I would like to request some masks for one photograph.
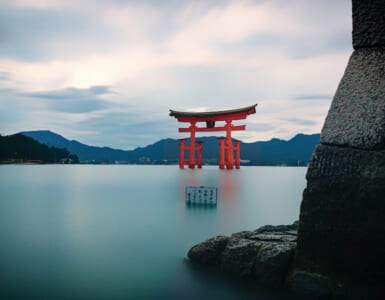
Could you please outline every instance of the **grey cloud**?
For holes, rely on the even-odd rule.
[[[114,93],[116,92],[111,91],[109,87],[104,85],[102,86],[92,86],[90,87],[90,91],[94,93],[96,95],[109,94]]]
[[[337,28],[335,32],[332,32],[328,35],[322,38],[317,36],[316,33],[306,32],[298,36],[293,36],[274,33],[259,33],[250,37],[246,40],[241,41],[238,43],[230,43],[222,45],[224,51],[235,51],[249,55],[262,49],[275,49],[279,48],[286,53],[289,58],[294,59],[301,59],[323,55],[333,53],[350,51],[351,47],[351,38],[348,32],[342,28]]]
[[[3,94],[7,96],[8,97],[16,95],[18,93],[15,93],[15,90],[10,88],[0,88],[0,95]]]
[[[113,40],[116,33],[110,30],[105,26],[91,13],[83,13],[75,11],[62,11],[43,9],[29,9],[9,6],[4,9],[0,10],[0,41],[1,45],[0,50],[0,56],[14,58],[27,61],[35,61],[50,60],[57,57],[68,58],[87,52],[91,49],[96,47],[101,50],[111,47],[110,43],[100,42],[107,37]]]
[[[46,100],[46,104],[54,110],[56,111],[72,113],[82,113],[94,111],[103,109],[109,107],[106,101],[100,98],[100,95],[108,94],[112,93],[108,86],[94,86],[86,89],[72,88],[68,88],[61,90],[48,91],[34,92],[22,92],[18,93],[22,96],[36,98]]]
[[[61,116],[60,121],[51,123],[54,127],[46,127],[39,125],[39,129],[47,129],[54,130],[56,126],[66,127],[72,132],[79,132],[76,139],[87,144],[99,146],[108,146],[123,149],[131,149],[141,146],[145,146],[160,139],[179,136],[177,129],[179,124],[172,118],[168,117],[168,110],[164,108],[164,113],[159,113],[157,107],[147,113],[141,108],[139,112],[132,106],[126,105],[118,108],[125,110],[117,112],[99,111],[97,117],[90,115],[87,119],[80,121],[74,121]],[[76,89],[72,88],[56,91],[47,91],[36,93],[24,93],[18,90],[6,88],[0,89],[0,103],[2,107],[0,111],[0,127],[3,131],[15,129],[12,133],[19,131],[35,129],[36,124],[41,124],[40,120],[36,119],[43,115],[49,114],[53,121],[57,116],[57,112],[78,113],[109,106],[97,98],[102,91],[111,92],[110,88],[106,86],[105,88]],[[81,95],[81,98],[71,99],[77,95]],[[117,109],[116,105],[112,108]]]
[[[17,90],[9,88],[0,88],[0,128],[3,130],[10,127],[14,127],[15,125],[28,119],[29,115],[37,109],[36,103],[29,101],[24,97],[20,96]]]
[[[124,149],[132,149],[139,146],[145,146],[158,140],[174,136],[177,136],[177,125],[174,120],[168,117],[168,111],[165,111],[164,118],[160,117],[159,119],[143,120],[143,115],[134,111],[129,112],[113,112],[102,114],[100,117],[87,119],[74,124],[74,128],[83,131],[95,132],[98,134],[88,136],[83,138],[82,141],[98,146],[113,145],[113,147]]]
[[[289,18],[294,19],[298,26],[303,27],[297,32],[285,31],[283,24],[279,33],[267,28],[265,32],[259,32],[242,40],[237,43],[227,43],[222,46],[225,51],[243,53],[250,55],[261,49],[279,49],[292,59],[301,59],[339,52],[343,53],[352,49],[351,42],[351,5],[350,0],[328,1],[319,1],[297,0],[293,1],[272,0],[267,3],[278,11],[286,11]],[[275,20],[276,25],[280,26],[280,20]]]
[[[60,58],[69,58],[86,53],[91,49],[102,51],[116,48],[122,40],[127,43],[130,39],[117,30],[111,28],[100,20],[102,16],[80,11],[60,11],[45,9],[27,9],[9,5],[0,11],[0,43],[1,41],[0,56],[9,57],[25,60],[47,60]],[[223,51],[254,52],[258,48],[280,47],[286,51],[291,58],[297,59],[351,48],[350,34],[344,31],[345,29],[332,23],[328,25],[328,20],[341,19],[341,14],[347,12],[350,19],[350,10],[349,1],[272,1],[268,3],[278,9],[290,6],[290,12],[298,20],[309,25],[302,35],[293,37],[266,32],[236,43],[223,44]],[[168,37],[180,26],[184,26],[195,19],[210,11],[224,6],[228,2],[218,1],[201,1],[194,6],[195,14],[184,20],[182,24],[177,24],[173,17],[183,10],[191,2],[187,1],[175,2],[148,0],[145,5],[142,1],[113,0],[107,5],[124,6],[126,3],[151,6],[163,15],[162,22],[159,22],[147,33],[152,40],[159,41]],[[328,33],[321,36],[318,29],[325,27],[331,28]],[[99,1],[106,6],[107,2]]]
[[[70,87],[62,90],[47,91],[28,93],[21,93],[24,95],[30,97],[42,98],[53,99],[71,99],[75,97],[78,98],[85,98],[87,97],[113,93],[108,86],[92,86],[89,88],[83,88],[85,89],[78,88],[74,88]]]
[[[333,96],[334,95],[328,94],[308,94],[304,95],[299,95],[294,97],[294,100],[331,100]]]
[[[319,1],[297,0],[295,1],[288,1],[287,4],[291,6],[290,11],[294,19],[298,20],[298,23],[303,25],[303,32],[294,38],[287,48],[289,56],[294,59],[299,59],[317,56],[324,54],[351,51],[351,1],[347,0],[331,1],[333,0]]]
[[[114,113],[104,113],[103,108],[127,110],[127,106],[113,107],[101,97],[116,94],[107,86],[95,86],[87,89],[68,88],[61,90],[51,90],[29,93],[20,90],[0,89],[2,108],[0,112],[0,128],[7,128],[23,119],[28,126],[33,126],[39,116],[33,116],[41,110],[55,118],[58,112],[79,113],[97,111],[100,116],[96,118],[90,115],[89,119],[79,122],[62,119],[61,124],[79,132],[95,132],[95,134],[79,140],[92,144],[128,148],[144,145],[165,137],[178,137],[178,125],[175,120],[168,117],[168,110],[164,111],[164,119],[158,112],[138,113],[134,111]],[[49,9],[23,8],[9,5],[0,10],[0,56],[17,60],[59,60],[76,57],[80,58],[95,52],[108,54],[111,49],[118,49],[120,43],[130,43],[130,36],[123,36],[125,30],[108,27],[91,8],[89,11],[53,11]],[[140,99],[130,100],[130,92],[118,97],[125,97],[125,101],[143,107],[143,103],[170,103],[170,108],[206,106],[218,108],[228,108],[244,106],[254,103],[256,98],[262,98],[270,92],[265,86],[263,76],[254,68],[220,64],[213,66],[192,66],[151,69],[154,79],[151,83],[139,74],[137,78],[128,80],[124,84],[127,91],[135,91]],[[345,12],[350,25],[351,20],[350,1],[271,0],[267,4],[275,3],[277,9],[290,8],[289,14],[295,14],[292,18],[307,24],[296,37],[294,32],[283,35],[266,32],[257,34],[249,39],[222,45],[218,51],[227,51],[245,59],[254,58],[259,48],[278,49],[291,58],[301,58],[344,51],[351,48],[350,29],[345,26]],[[199,7],[185,19],[176,21],[174,17],[184,9],[186,2],[164,1],[149,0],[145,3],[150,5],[160,13],[161,21],[144,33],[143,38],[151,40],[163,50],[161,41],[212,9],[222,7],[228,3],[220,0],[211,1],[191,2]],[[332,95],[311,94],[302,96],[300,91],[292,93],[292,100],[330,100]],[[247,130],[264,131],[279,130],[281,125],[247,123]],[[166,76],[178,83],[174,87],[167,89],[158,89],[156,77]],[[315,121],[292,118],[286,121],[307,126],[315,125]],[[4,72],[0,72],[2,82],[15,79],[17,75]],[[280,108],[268,105],[265,101],[264,114],[276,111]],[[133,1],[113,0],[116,5],[124,5]],[[148,86],[138,92],[138,87],[144,83]],[[252,78],[252,84],[243,78]],[[298,101],[296,105],[305,104]],[[148,120],[142,116],[152,118]]]
[[[183,103],[184,108],[203,106],[213,108],[225,108],[229,109],[244,106],[250,105],[256,102],[258,98],[262,98],[265,91],[263,86],[259,84],[260,78],[254,69],[248,69],[241,66],[234,66],[216,65],[212,66],[202,65],[196,66],[182,66],[170,68],[166,71],[166,75],[171,74],[181,83],[177,90],[171,91],[174,93],[171,97],[179,101],[172,105],[179,107],[179,103]],[[252,78],[255,84],[251,85],[242,79],[246,76]]]
[[[322,39],[314,37],[305,37],[301,37],[290,42],[286,47],[288,55],[291,59],[302,59],[340,52],[345,53],[351,49],[351,39],[346,33],[348,32],[339,32]],[[339,37],[343,36],[343,38]]]
[[[254,131],[263,132],[275,130],[278,127],[268,123],[251,123],[246,125],[247,131]]]
[[[129,134],[135,133],[140,134],[144,134],[154,132],[163,132],[172,129],[176,130],[177,125],[173,126],[172,125],[175,121],[168,117],[168,111],[165,111],[164,118],[147,120],[142,120],[143,114],[132,111],[130,112],[108,112],[96,118],[92,118],[79,122],[78,125],[82,127],[86,128],[90,130],[99,129],[103,130],[106,133],[113,133],[117,130],[125,132]]]
[[[7,81],[11,79],[10,73],[8,72],[0,71],[0,81]]]
[[[108,52],[116,49],[122,43],[128,45],[131,37],[126,35],[124,31],[118,30],[111,24],[105,23],[104,8],[108,9],[112,6],[123,6],[127,3],[144,6],[142,2],[133,3],[132,1],[115,1],[111,3],[107,1],[100,1],[101,8],[97,10],[59,10],[47,8],[27,8],[6,4],[0,11],[0,56],[25,61],[45,61],[55,59],[69,59],[87,54],[91,51]],[[158,41],[173,32],[176,28],[172,24],[172,18],[163,18],[163,20],[146,33],[151,40]],[[174,16],[179,7],[171,4],[166,6],[154,1],[154,3],[148,2],[155,10],[160,10],[166,15]]]
[[[303,126],[311,126],[316,125],[319,123],[312,120],[307,120],[295,118],[285,118],[284,120],[288,121],[288,122]]]

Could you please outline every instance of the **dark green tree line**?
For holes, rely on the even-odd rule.
[[[67,149],[62,148],[50,147],[46,145],[42,144],[31,138],[25,136],[21,134],[14,134],[16,135],[2,136],[0,134],[0,162],[5,162],[14,160],[19,161],[39,161],[43,163],[78,163],[79,161],[77,156],[69,153]]]

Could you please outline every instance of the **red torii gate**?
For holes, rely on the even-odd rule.
[[[231,121],[245,119],[250,114],[254,114],[257,104],[255,104],[250,106],[242,108],[230,110],[206,112],[184,112],[171,110],[169,115],[175,117],[180,122],[185,122],[190,123],[190,127],[186,128],[179,128],[178,132],[190,132],[190,141],[189,146],[185,146],[185,139],[180,139],[180,156],[179,165],[182,170],[184,166],[186,162],[189,168],[202,167],[202,142],[195,142],[195,132],[207,132],[226,131],[226,138],[219,138],[219,168],[221,169],[228,168],[226,169],[240,168],[240,142],[236,141],[234,147],[232,142],[231,133],[233,131],[238,131],[247,129],[245,125],[233,125]],[[224,121],[226,125],[215,127],[215,126],[215,121]],[[199,122],[206,122],[206,127],[198,127],[195,125]],[[185,162],[184,155],[184,151],[189,150],[188,160]],[[195,151],[197,151],[197,161],[195,161]],[[233,151],[236,151],[236,157],[234,163],[234,155]]]

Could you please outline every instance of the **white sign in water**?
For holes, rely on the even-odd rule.
[[[203,204],[216,205],[217,203],[217,189],[216,187],[212,187],[198,186],[200,187],[192,186],[188,186],[186,187],[186,191],[185,198],[186,204]]]

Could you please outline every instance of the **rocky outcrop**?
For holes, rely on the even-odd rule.
[[[211,238],[202,243],[195,246],[189,251],[188,256],[190,260],[196,263],[203,265],[209,265],[207,266],[216,265],[219,261],[220,255],[223,251],[228,243],[229,237],[223,236],[216,236],[218,237]]]
[[[282,287],[290,268],[296,245],[297,233],[297,222],[292,225],[268,226],[264,226],[254,231],[245,231],[233,234],[229,237],[219,236],[210,239],[192,247],[188,253],[188,257],[192,263],[214,267],[228,274],[243,278],[248,278],[254,280],[261,285],[273,287]]]
[[[385,106],[385,6],[383,0],[353,0],[353,45],[356,50],[352,54],[343,77],[338,87],[321,133],[321,143],[314,152],[307,174],[307,186],[304,192],[301,206],[295,267],[296,271],[291,276],[292,288],[305,291],[310,285],[326,294],[328,289],[333,291],[361,287],[368,290],[382,289],[385,282]]]

